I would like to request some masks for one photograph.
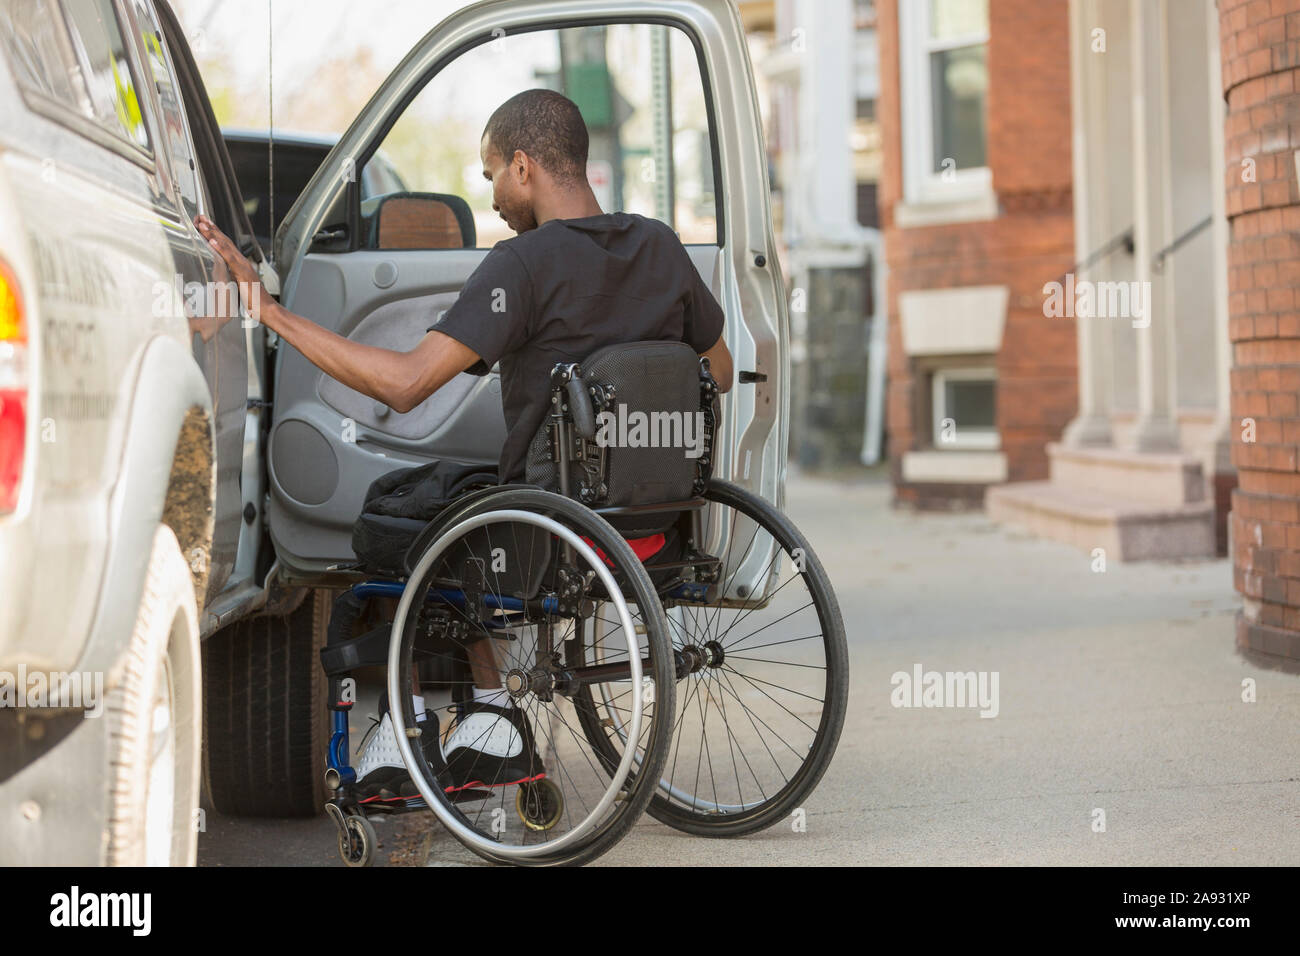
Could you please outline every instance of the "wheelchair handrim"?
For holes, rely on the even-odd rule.
[[[486,525],[514,521],[543,528],[569,544],[596,573],[608,594],[620,596],[614,603],[627,639],[632,688],[642,687],[643,676],[639,648],[628,607],[610,570],[579,535],[552,518],[516,509],[490,511],[465,519],[444,531],[423,555],[408,580],[417,583],[451,544],[465,533]],[[586,836],[613,804],[634,763],[636,746],[629,744],[625,749],[614,777],[594,809],[572,830],[553,841],[530,846],[511,846],[489,839],[457,819],[445,802],[445,796],[428,787],[421,774],[411,773],[412,781],[440,822],[460,840],[490,855],[520,859],[549,856]],[[400,599],[390,640],[387,682],[390,701],[405,700],[401,686],[402,628],[415,597],[415,588],[407,586]],[[390,707],[399,753],[408,768],[416,765],[402,706]],[[632,741],[639,739],[643,712],[642,694],[634,691],[628,723]]]

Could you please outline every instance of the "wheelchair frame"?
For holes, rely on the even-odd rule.
[[[402,690],[398,685],[399,638],[416,601],[408,586],[416,569],[425,564],[431,542],[517,513],[489,507],[492,498],[512,489],[537,487],[528,485],[503,485],[472,492],[445,507],[412,541],[405,560],[406,579],[380,578],[357,583],[339,598],[363,603],[376,598],[398,598],[399,606],[395,620],[353,639],[341,639],[349,620],[331,620],[329,642],[320,655],[328,677],[332,726],[327,758],[326,785],[333,793],[325,807],[339,829],[340,854],[349,865],[369,865],[376,841],[367,811],[399,813],[432,808],[422,786],[420,796],[359,800],[353,789],[358,780],[351,764],[348,716],[355,701],[345,693],[345,681],[359,666],[387,664],[390,712],[397,712]],[[655,563],[653,557],[642,563],[646,573],[668,583],[654,585],[661,607],[742,608],[747,612],[768,605],[768,593],[745,599],[726,599],[720,576],[722,558],[696,550],[695,542],[702,542],[701,513],[707,508],[716,422],[712,415],[717,389],[706,360],[701,358],[701,402],[707,430],[693,497],[676,501],[618,506],[599,505],[609,464],[603,448],[593,441],[596,432],[593,405],[600,407],[614,397],[597,387],[584,387],[579,363],[557,365],[552,374],[552,410],[544,427],[550,429],[553,454],[559,465],[559,493],[604,519],[675,513],[683,535],[683,553]],[[486,630],[507,630],[542,615],[574,616],[580,622],[582,609],[568,591],[529,597],[490,594],[461,580],[458,587],[430,587],[415,611],[417,617],[431,607],[444,629],[439,639],[453,646],[468,635],[468,624],[451,620],[450,608],[466,613]],[[639,683],[649,662],[637,653],[624,662],[568,667],[554,691],[569,697],[586,685],[620,681]],[[712,664],[710,649],[689,646],[671,650],[672,673],[678,682]],[[572,530],[559,526],[551,552],[560,569],[572,566],[578,548],[595,557]],[[418,780],[408,731],[396,719],[398,747],[414,781]],[[592,564],[609,598],[619,589],[603,560]],[[570,463],[581,463],[585,476],[578,489],[571,488]],[[626,730],[635,741],[641,715],[639,704]],[[616,772],[626,774],[634,754],[629,746]],[[620,602],[621,624],[630,636],[635,630]],[[547,849],[552,851],[578,833],[568,833]],[[534,828],[520,803],[519,813],[525,824]]]

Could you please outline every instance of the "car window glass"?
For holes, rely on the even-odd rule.
[[[73,43],[89,88],[94,118],[107,128],[138,146],[147,148],[149,144],[135,81],[130,68],[122,31],[110,0],[63,0]]]
[[[270,160],[267,139],[241,139],[227,139],[226,144],[233,163],[243,202],[253,228],[254,235],[263,241],[271,236]],[[328,152],[329,144],[313,145],[283,142],[277,139],[274,146],[274,203],[277,228]]]
[[[191,220],[199,211],[199,190],[197,166],[174,71],[163,43],[161,29],[149,5],[138,0],[134,0],[134,9],[141,36],[141,46],[145,52],[146,69],[150,71],[157,90],[162,110],[162,134],[186,213]]]
[[[19,84],[28,89],[57,101],[80,113],[88,114],[90,109],[89,94],[56,5],[56,0],[3,0],[0,4],[0,40],[3,44],[5,54]]]
[[[479,147],[486,121],[498,105],[522,90],[541,87],[560,91],[579,105],[590,135],[588,178],[604,212],[625,211],[660,219],[674,228],[684,243],[717,243],[717,204],[706,93],[695,48],[685,31],[667,25],[632,23],[565,28],[503,35],[466,51],[445,67],[417,95],[381,143],[381,156],[408,190],[463,198],[473,217],[478,248],[488,248],[513,234],[492,208],[492,185],[483,178]],[[381,229],[363,227],[363,244],[379,248]],[[363,216],[383,215],[381,197],[362,204]]]

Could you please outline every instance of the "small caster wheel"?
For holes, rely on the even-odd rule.
[[[378,843],[376,831],[371,823],[365,816],[358,814],[350,814],[345,818],[344,831],[339,834],[339,853],[347,867],[365,867],[372,864]]]
[[[516,810],[522,822],[529,830],[544,831],[551,829],[559,822],[564,810],[564,803],[562,795],[558,787],[548,779],[544,779],[519,785],[516,799]]]

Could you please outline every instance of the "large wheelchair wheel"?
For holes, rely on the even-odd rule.
[[[732,484],[713,479],[704,497],[712,504],[700,514],[697,537],[687,545],[718,559],[716,579],[665,590],[673,648],[687,673],[678,688],[673,740],[657,791],[647,810],[652,817],[683,832],[704,836],[740,836],[792,819],[821,779],[837,747],[847,704],[848,664],[843,621],[828,576],[801,532],[768,502]],[[584,729],[592,743],[620,751],[625,730],[619,717],[626,707],[626,692],[593,686]],[[709,586],[707,595],[699,595],[698,584]]]
[[[675,679],[669,626],[648,575],[623,537],[593,511],[563,496],[535,489],[504,489],[460,510],[415,561],[395,617],[389,658],[388,688],[399,748],[419,793],[454,837],[481,857],[506,864],[551,865],[585,863],[609,849],[630,829],[653,796],[667,753],[675,704]],[[410,694],[420,661],[431,654],[465,655],[464,644],[491,638],[502,692],[528,720],[538,763],[531,758],[526,782],[508,785],[471,776],[472,787],[439,764],[439,748],[416,744],[421,731]],[[591,746],[574,704],[593,698],[613,703],[623,735],[616,745]],[[585,623],[598,605],[610,626],[602,628],[599,656],[583,636],[593,632]]]

